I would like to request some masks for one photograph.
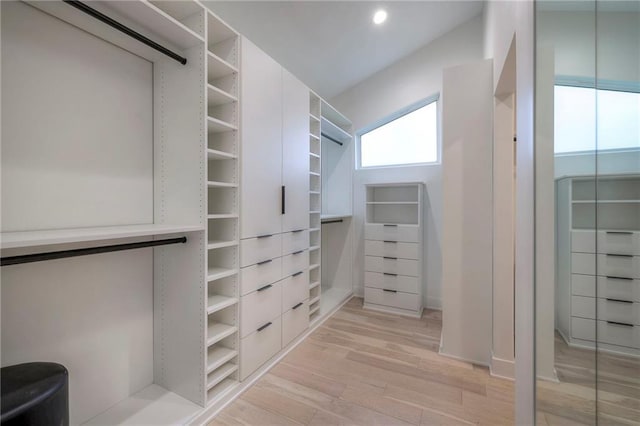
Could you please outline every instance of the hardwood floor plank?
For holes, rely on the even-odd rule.
[[[415,425],[419,425],[422,413],[422,410],[414,406],[409,405],[400,401],[385,397],[382,392],[369,391],[361,388],[347,387],[341,397],[345,401],[365,407],[383,414],[388,415]]]
[[[249,403],[278,415],[285,417],[302,424],[308,424],[314,416],[317,410],[310,406],[292,399],[279,393],[272,391],[259,382],[257,385],[251,388],[243,394],[242,398]]]

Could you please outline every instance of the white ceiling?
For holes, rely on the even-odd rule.
[[[480,1],[312,1],[228,1],[204,0],[206,5],[228,23],[270,55],[324,98],[329,99],[414,51],[480,13],[484,3]],[[375,26],[372,22],[373,13],[381,7],[388,11],[388,19],[383,25]]]

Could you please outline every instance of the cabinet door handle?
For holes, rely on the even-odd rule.
[[[383,289],[384,292],[397,293],[397,290],[385,289]]]
[[[267,285],[257,289],[257,292],[260,292],[268,289],[272,287],[272,285],[270,284],[268,285]]]
[[[635,302],[628,300],[619,299],[611,298],[606,298],[607,301],[616,302],[621,303],[632,304]]]
[[[398,276],[398,274],[392,273],[388,273],[384,272],[383,275],[392,276]]]
[[[613,234],[628,235],[632,235],[633,233],[634,232],[624,231],[606,231],[606,234]]]
[[[295,277],[300,275],[305,271],[299,271],[293,274],[292,273],[292,277]]]
[[[399,259],[396,257],[392,257],[384,256],[383,259],[395,260]]]
[[[281,213],[284,215],[286,211],[286,206],[285,208],[286,200],[286,187],[283,185],[281,188]]]
[[[395,224],[383,224],[384,227],[396,227],[399,225]]]
[[[628,327],[634,327],[634,325],[632,324],[620,322],[612,321],[607,321],[608,324],[623,326]]]
[[[629,258],[633,257],[633,255],[627,254],[619,254],[607,253],[606,256],[617,257],[629,257]]]
[[[613,279],[624,280],[628,280],[632,281],[634,279],[629,277],[611,276],[606,276],[607,279]]]
[[[266,234],[264,235],[260,235],[255,238],[259,239],[268,238],[273,236],[273,234]]]
[[[270,259],[268,260],[262,261],[257,263],[258,266],[266,264],[272,262],[272,259]]]
[[[304,250],[298,250],[300,251],[293,252],[292,255],[296,255],[300,254],[304,252]]]
[[[383,243],[390,243],[397,244],[397,241],[396,241],[387,240],[383,241]]]
[[[303,305],[303,302],[300,302],[291,308],[294,310],[298,308]]]
[[[304,229],[300,229],[291,231],[293,233],[298,233],[304,231]]]
[[[265,329],[271,325],[272,325],[272,322],[269,322],[265,324],[257,329],[257,332],[259,332]]]

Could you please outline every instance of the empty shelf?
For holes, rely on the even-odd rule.
[[[207,186],[211,188],[215,187],[222,188],[236,188],[238,185],[234,183],[221,182],[213,181],[207,181]]]
[[[234,297],[230,297],[218,295],[213,295],[208,297],[207,314],[210,314],[218,311],[238,303],[238,299]]]
[[[312,264],[309,266],[309,270],[312,270],[317,268],[321,265],[317,264]]]
[[[387,202],[367,202],[367,205],[416,205],[420,204],[416,201],[391,201]]]
[[[320,231],[320,228],[311,228],[310,227],[309,232],[315,232]]]
[[[227,247],[237,246],[238,242],[234,240],[230,241],[209,241],[207,244],[207,249],[209,250],[222,248]]]
[[[208,70],[208,77],[209,81],[211,81],[227,75],[230,75],[238,72],[237,68],[230,64],[226,61],[214,54],[210,52],[207,52]]]
[[[310,191],[309,193],[312,195],[319,195],[322,193],[319,191]]]
[[[209,404],[217,398],[224,396],[226,394],[238,384],[238,381],[233,379],[227,378],[222,381],[216,386],[208,390],[207,395],[207,403]]]
[[[313,246],[309,247],[309,251],[312,251],[320,249],[320,246],[318,245]]]
[[[321,297],[320,295],[319,295],[314,298],[309,300],[309,304],[310,306],[319,301]]]
[[[321,216],[321,220],[343,219],[350,218],[353,216],[350,214],[322,214]]]
[[[224,324],[220,323],[215,323],[208,326],[207,345],[210,346],[231,335],[237,331],[237,327]]]
[[[237,127],[234,125],[218,119],[213,117],[207,117],[207,128],[209,133],[219,133],[237,130]]]
[[[229,103],[236,102],[238,98],[228,93],[213,85],[208,84],[207,90],[208,94],[208,99],[207,103],[209,107],[213,107]]]
[[[321,124],[322,132],[332,138],[340,142],[345,143],[349,142],[352,138],[350,133],[339,127],[330,121],[323,117],[322,118],[322,122]]]
[[[320,308],[320,304],[318,304],[318,305],[311,309],[310,308],[309,315],[310,317],[317,313],[319,313],[318,312]]]
[[[207,377],[207,390],[211,389],[233,373],[238,370],[238,365],[229,363],[227,363],[221,367],[216,370]]]
[[[321,138],[317,135],[310,133],[310,137],[315,140],[318,140],[319,142],[320,139]]]
[[[235,350],[223,347],[214,346],[210,348],[207,353],[207,374],[215,370],[238,355],[238,352]]]
[[[217,150],[211,149],[207,149],[207,156],[209,160],[220,160],[231,159],[235,159],[238,157],[234,154],[225,152]]]
[[[309,172],[310,175],[320,177],[320,173],[313,172]]]
[[[311,290],[315,288],[319,285],[320,285],[320,281],[316,281],[312,283],[309,286],[309,290]]]
[[[207,219],[213,220],[216,219],[233,219],[238,218],[238,215],[236,214],[209,214],[208,216],[207,214]]]
[[[207,274],[207,281],[209,282],[213,281],[227,277],[232,276],[239,272],[235,269],[224,268],[216,267],[209,267]]]
[[[312,114],[310,114],[310,118],[315,121],[320,121],[320,119],[316,116]]]
[[[317,158],[319,159],[320,157],[321,156],[312,152],[311,152],[308,154],[312,157]]]

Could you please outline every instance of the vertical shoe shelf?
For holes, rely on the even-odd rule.
[[[207,404],[213,403],[234,387],[238,382],[239,314],[238,310],[239,292],[239,237],[238,194],[239,172],[238,168],[239,144],[238,128],[239,124],[239,35],[213,14],[207,10],[206,28],[207,56],[206,70],[207,80],[207,179],[206,183],[208,199],[207,204],[207,298],[205,307],[207,320],[206,351],[206,373],[205,386],[207,394]]]
[[[309,254],[310,258],[309,275],[309,319],[310,323],[319,317],[320,313],[321,281],[321,221],[320,217],[321,207],[321,145],[320,132],[321,124],[320,119],[321,113],[320,109],[321,103],[321,99],[314,93],[310,91],[310,134],[309,138],[310,184],[310,243]]]

